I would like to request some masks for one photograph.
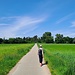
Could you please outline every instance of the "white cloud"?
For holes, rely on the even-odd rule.
[[[18,32],[20,32],[24,27],[25,31],[26,32],[22,32],[25,34],[32,31],[36,28],[37,28],[37,24],[42,22],[46,19],[44,18],[34,18],[22,16],[20,17],[18,17],[15,19],[16,20],[12,22],[9,26],[10,27],[6,27],[3,29],[0,28],[0,37],[6,37],[7,38],[12,37],[16,37]],[[8,25],[6,24],[2,23],[4,24],[0,24],[3,25]],[[7,16],[7,18],[8,18],[8,17]]]

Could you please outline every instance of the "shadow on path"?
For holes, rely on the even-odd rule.
[[[41,65],[43,66],[48,64],[48,61],[46,61],[46,62]]]

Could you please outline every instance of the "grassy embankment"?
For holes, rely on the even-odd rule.
[[[50,68],[52,75],[75,75],[75,45],[74,44],[70,45],[72,44],[43,44],[44,52],[44,56],[46,61],[48,61],[48,67]]]
[[[7,74],[11,69],[21,58],[21,57],[27,53],[33,45],[34,44],[0,44],[0,75],[7,75]]]

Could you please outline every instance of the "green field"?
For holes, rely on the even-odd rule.
[[[11,69],[21,58],[21,57],[27,53],[33,45],[34,44],[0,44],[0,75],[7,75],[7,74]]]
[[[48,67],[50,68],[52,75],[75,75],[75,45],[74,44],[70,45],[72,44],[43,44],[44,52],[45,61],[48,61]]]

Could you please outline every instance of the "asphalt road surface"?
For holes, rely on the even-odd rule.
[[[44,65],[41,67],[39,62],[38,55],[38,48],[37,44],[35,44],[30,51],[31,52],[29,52],[24,56],[22,58],[16,65],[8,74],[9,75],[51,75],[51,74],[47,66],[48,65]],[[43,63],[44,63],[44,62],[43,61]]]

